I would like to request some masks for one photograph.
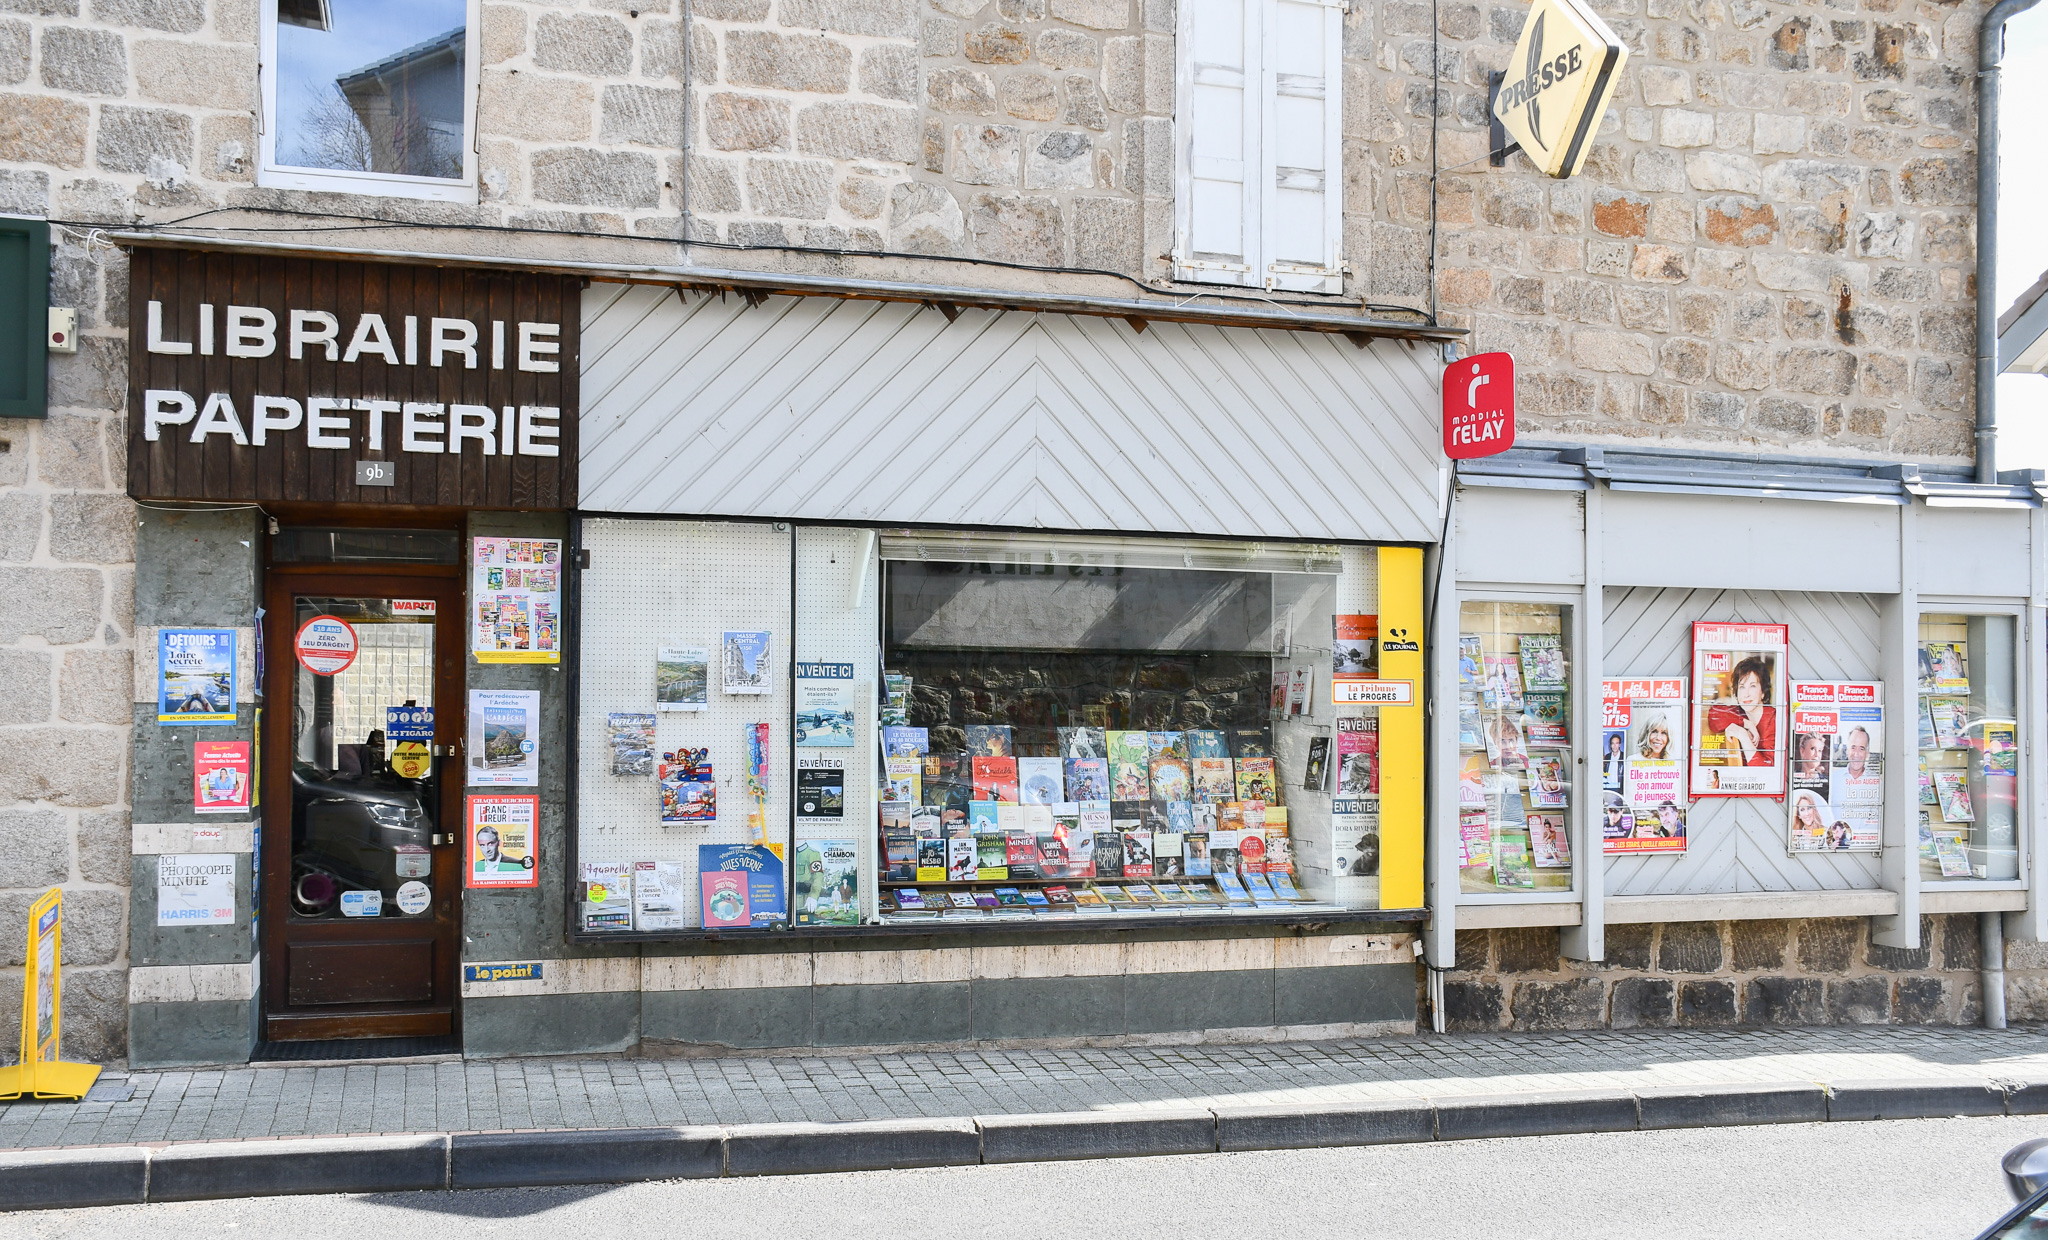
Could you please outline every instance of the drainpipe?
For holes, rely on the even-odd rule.
[[[2007,1025],[2002,924],[2003,914],[1996,912],[1981,912],[1980,917],[1980,930],[1983,1026],[1992,1029],[2006,1029]]]
[[[1999,87],[2005,24],[2013,17],[2034,7],[2041,0],[2000,0],[1987,12],[1980,29],[1977,81],[1978,122],[1976,320],[1977,348],[1975,446],[1977,483],[1997,484],[1995,401],[1997,338],[1996,266],[1998,231],[1999,165]]]

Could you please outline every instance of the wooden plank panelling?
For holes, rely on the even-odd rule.
[[[132,255],[130,297],[129,492],[133,499],[535,509],[573,508],[577,499],[581,280],[571,277],[467,269],[139,248]],[[254,442],[257,397],[285,398],[302,411],[298,424]],[[437,405],[419,419],[436,430],[406,450],[403,411],[354,409],[359,400]],[[346,420],[323,434],[346,440],[346,447],[318,445],[307,406],[314,399],[348,403],[325,416]],[[469,424],[479,428],[488,409],[491,435],[461,440],[459,453],[446,451],[455,405],[473,406]],[[395,475],[391,486],[357,486],[357,461],[388,461]],[[460,351],[433,355],[435,319],[454,340],[475,332],[473,362]],[[314,336],[331,316],[335,348],[294,337],[295,313]],[[347,354],[360,329],[371,344],[388,337],[396,365],[375,348]],[[559,345],[559,352],[520,349],[521,324],[534,324],[533,340]],[[247,322],[270,323],[235,342],[229,333],[237,310]],[[152,305],[161,323],[154,340],[149,332]],[[520,431],[553,428],[553,438]]]

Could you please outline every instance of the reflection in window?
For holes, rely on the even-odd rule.
[[[278,0],[277,51],[278,164],[305,168],[450,179],[464,176],[465,126],[466,0]]]
[[[1571,889],[1572,861],[1569,822],[1573,769],[1571,745],[1571,652],[1568,640],[1569,609],[1555,605],[1503,602],[1465,602],[1460,609],[1458,729],[1460,752],[1460,889],[1471,894]]]

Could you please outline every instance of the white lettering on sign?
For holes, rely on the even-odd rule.
[[[304,428],[308,448],[342,450],[353,447],[359,413],[368,450],[384,450],[386,414],[398,413],[400,449],[406,453],[460,454],[466,441],[479,444],[483,456],[559,457],[560,409],[554,406],[490,406],[312,397],[303,403],[287,397],[258,394],[251,399],[251,433],[247,432],[231,397],[225,392],[209,393],[204,401],[179,390],[147,389],[143,399],[144,440],[159,442],[166,427],[189,427],[188,440],[200,444],[215,435],[226,436],[236,444],[264,446],[273,433]]]
[[[559,373],[560,323],[491,319],[488,358],[481,357],[482,320],[435,317],[429,319],[426,366],[500,370],[510,368],[529,373]],[[342,320],[330,310],[291,308],[286,311],[286,353],[291,360],[305,360],[309,351],[326,360],[353,364],[370,355],[392,366],[419,366],[419,320],[414,316],[404,317],[402,353],[381,313],[358,314],[342,347]],[[278,315],[265,308],[228,305],[222,323],[226,356],[265,359],[278,352]],[[151,354],[212,356],[215,352],[215,306],[199,304],[197,344],[169,338],[162,302],[148,301],[146,350]],[[507,350],[508,336],[516,340],[516,347]]]

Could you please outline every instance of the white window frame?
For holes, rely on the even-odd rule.
[[[1277,24],[1272,18],[1276,0],[1246,0],[1245,89],[1247,93],[1244,224],[1245,263],[1232,264],[1193,257],[1193,106],[1195,77],[1193,21],[1198,0],[1181,0],[1177,7],[1175,239],[1172,277],[1179,281],[1227,284],[1268,290],[1342,294],[1344,273],[1342,149],[1343,19],[1349,0],[1288,0],[1319,5],[1324,11],[1324,263],[1320,266],[1276,261],[1267,229],[1274,212],[1280,172],[1275,162],[1276,101],[1280,87],[1276,65],[1263,51]]]
[[[482,0],[465,0],[464,121],[463,171],[460,180],[382,173],[334,171],[277,164],[276,156],[278,0],[260,0],[258,154],[255,183],[261,187],[362,194],[474,205],[479,200],[476,186],[479,139],[477,126],[481,9]]]

